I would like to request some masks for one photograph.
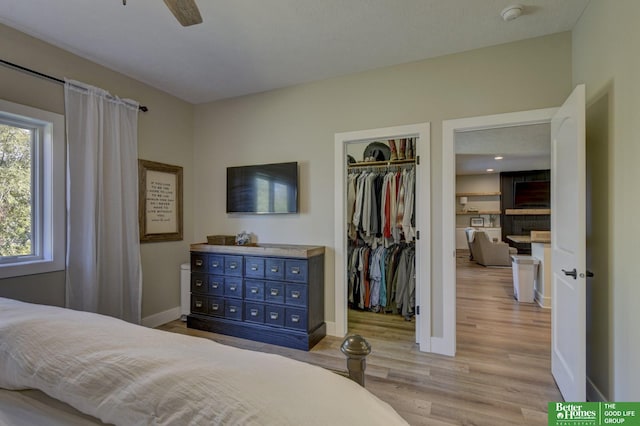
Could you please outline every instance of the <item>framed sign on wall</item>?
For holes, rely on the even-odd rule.
[[[139,216],[140,238],[141,243],[149,242],[178,241],[183,239],[183,167],[139,159]]]

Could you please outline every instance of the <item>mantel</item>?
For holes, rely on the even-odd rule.
[[[506,209],[505,211],[505,215],[549,215],[551,214],[551,210],[549,209]]]

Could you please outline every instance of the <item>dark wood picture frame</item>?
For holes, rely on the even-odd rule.
[[[183,167],[139,159],[138,164],[139,190],[139,226],[141,243],[152,242],[177,241],[183,240]]]

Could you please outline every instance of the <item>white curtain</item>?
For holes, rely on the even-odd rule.
[[[65,109],[67,132],[67,244],[66,303],[69,308],[108,315],[139,324],[141,319],[141,268],[138,220],[137,126],[138,104],[133,101],[120,99],[101,89],[70,80],[65,82]]]

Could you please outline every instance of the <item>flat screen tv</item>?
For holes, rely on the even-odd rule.
[[[528,181],[526,182],[514,182],[514,208],[550,208],[550,181]]]
[[[226,209],[227,213],[275,214],[298,213],[298,162],[289,162],[284,163],[253,165],[227,168],[227,194]]]

